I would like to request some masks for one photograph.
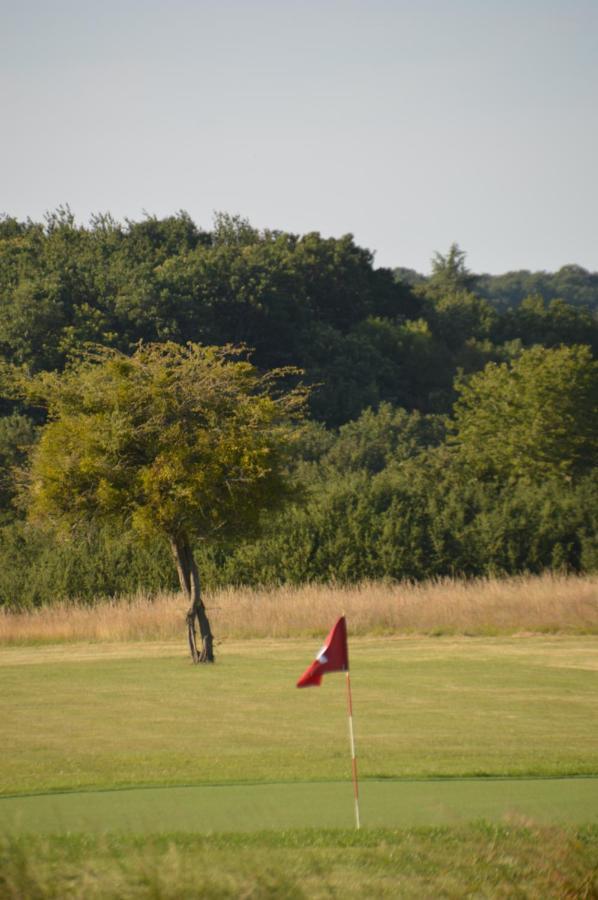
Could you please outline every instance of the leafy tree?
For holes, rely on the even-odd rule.
[[[425,284],[419,286],[418,291],[433,299],[439,299],[446,295],[473,290],[476,283],[476,276],[472,274],[465,264],[466,254],[457,243],[453,243],[446,255],[436,252],[432,260],[432,274]]]
[[[295,493],[284,469],[293,436],[292,423],[302,417],[306,393],[301,387],[283,390],[276,383],[291,374],[286,369],[262,375],[232,347],[220,348],[167,343],[139,346],[132,356],[101,347],[91,348],[61,374],[47,372],[23,381],[21,389],[32,401],[47,407],[49,420],[32,454],[29,476],[29,514],[32,521],[47,522],[78,536],[84,526],[103,521],[119,523],[144,535],[162,535],[170,545],[182,589],[191,604],[187,617],[193,661],[213,661],[213,639],[202,596],[192,542],[244,535],[257,528],[261,510],[277,508]],[[195,644],[195,619],[199,625],[203,649],[198,655]]]
[[[489,363],[483,371],[457,383],[459,397],[455,405],[455,433],[452,439],[461,456],[475,472],[513,481],[522,478],[538,481],[550,476],[573,478],[595,466],[598,459],[598,365],[587,346],[551,348],[535,347],[524,351],[510,364]]]
[[[417,411],[410,412],[383,401],[376,411],[367,408],[357,420],[347,423],[340,428],[338,437],[321,461],[344,475],[357,470],[365,470],[372,474],[379,472],[391,464],[395,465],[417,455],[424,448],[441,444],[445,435],[445,417],[437,415],[423,415]]]
[[[486,301],[467,291],[459,291],[445,294],[435,302],[429,304],[427,311],[427,319],[434,334],[444,341],[451,351],[458,351],[469,339],[484,340],[490,336],[497,323],[498,316],[494,308]]]

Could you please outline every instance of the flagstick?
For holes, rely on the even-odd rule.
[[[352,770],[354,794],[355,813],[356,829],[360,830],[360,822],[359,799],[358,789],[357,766],[355,747],[353,723],[352,700],[350,678],[348,668],[346,674],[347,693],[348,715],[350,743],[352,762]]]

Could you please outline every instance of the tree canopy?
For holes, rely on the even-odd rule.
[[[574,346],[552,349],[535,347],[525,351],[511,363],[491,363],[482,371],[457,384],[459,396],[454,408],[455,422],[454,443],[474,474],[490,474],[513,481],[522,478],[538,481],[549,476],[575,477],[592,469],[598,461],[598,365],[587,346]]]
[[[49,602],[58,597],[110,595],[175,587],[177,576],[194,609],[199,590],[198,562],[209,584],[382,576],[416,578],[440,575],[598,568],[595,442],[594,357],[598,349],[598,275],[572,265],[553,273],[524,271],[493,276],[472,273],[458,244],[433,257],[431,276],[377,267],[373,253],[346,235],[336,237],[258,229],[239,216],[217,214],[210,230],[199,229],[186,213],[119,222],[103,213],[82,226],[65,206],[36,222],[0,216],[0,605]],[[311,389],[305,413],[313,419],[296,434],[292,426],[306,395],[291,391],[296,366]],[[31,460],[29,521],[17,489]],[[305,505],[282,505],[300,486]],[[230,345],[252,347],[251,363]],[[33,527],[40,521],[56,525],[51,531]],[[14,381],[22,382],[21,396],[15,400]],[[183,387],[183,371],[196,373]],[[57,528],[77,538],[65,542]]]

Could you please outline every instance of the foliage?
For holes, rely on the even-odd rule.
[[[598,347],[595,275],[573,265],[554,273],[508,273],[504,276],[474,275],[457,243],[434,257],[429,279],[403,267],[395,273],[374,267],[373,255],[347,235],[337,238],[256,229],[242,217],[217,213],[211,231],[200,230],[186,213],[119,223],[108,214],[95,215],[86,226],[78,225],[67,206],[49,214],[43,223],[0,218],[0,507],[0,596],[5,603],[40,602],[72,592],[93,597],[93,557],[98,559],[96,590],[113,595],[132,590],[122,556],[113,542],[114,524],[100,525],[99,518],[118,520],[139,533],[193,524],[195,547],[211,580],[262,582],[370,576],[422,578],[434,573],[538,570],[543,567],[596,568],[595,524],[577,484],[590,479],[596,460],[595,353]],[[205,346],[241,344],[254,348],[252,378],[272,369],[300,366],[311,391],[308,401],[311,419],[275,461],[279,479],[255,478],[265,504],[277,506],[287,491],[308,496],[308,507],[263,518],[235,479],[235,500],[226,514],[225,468],[230,465],[260,469],[257,419],[252,465],[233,451],[230,436],[213,427],[220,414],[214,407],[198,425],[204,444],[195,438],[198,412],[177,401],[186,426],[175,427],[156,401],[162,389],[157,380],[147,405],[131,403],[141,377],[136,362],[139,345],[160,344],[166,356],[190,342]],[[78,537],[77,548],[49,535],[43,538],[15,520],[21,513],[15,504],[18,471],[41,433],[33,458],[38,487],[31,515],[50,515]],[[15,387],[28,370],[40,397],[70,383],[87,371],[87,409],[55,413],[44,430],[45,410],[33,406],[35,390],[15,403]],[[91,370],[111,362],[114,382],[131,380],[123,401],[111,406]],[[132,573],[147,568],[147,584],[160,587],[160,577],[136,539],[125,552]],[[157,429],[147,429],[139,447],[140,417],[148,411]],[[13,575],[40,564],[47,577]],[[206,456],[223,450],[222,462],[205,465]],[[206,547],[201,537],[218,536],[220,547]],[[246,540],[259,527],[263,536]],[[161,580],[170,585],[169,567]]]
[[[99,597],[132,596],[141,584],[150,595],[164,589],[174,590],[177,584],[170,551],[165,542],[159,539],[141,539],[133,533],[122,529],[93,527],[77,533],[77,540],[64,540],[58,535],[32,528],[21,522],[14,522],[0,528],[0,606],[11,609],[37,607],[75,598],[83,602],[92,603]]]
[[[528,296],[539,295],[547,302],[557,299],[562,299],[569,305],[580,308],[584,307],[595,312],[598,308],[598,272],[590,272],[580,266],[571,264],[564,266],[555,273],[549,273],[544,271],[534,272],[526,270],[514,271],[499,275],[478,275],[476,285],[477,292],[497,306],[503,308],[516,307]]]
[[[433,331],[447,346],[450,350],[455,351],[461,347],[469,340],[483,340],[491,337],[497,325],[498,315],[493,307],[486,301],[467,291],[452,292],[444,292],[439,299],[429,304],[428,315],[428,320]]]
[[[341,474],[362,470],[375,474],[390,464],[409,459],[427,447],[440,444],[444,438],[446,421],[444,417],[436,415],[423,415],[416,411],[410,412],[383,401],[377,410],[366,409],[358,419],[339,428],[339,435],[321,461]]]
[[[14,411],[5,417],[0,417],[0,521],[13,518],[12,504],[16,493],[15,470],[24,464],[27,452],[36,440],[36,430],[34,424],[30,418]]]
[[[421,288],[421,292],[431,299],[439,299],[446,295],[473,289],[476,283],[476,276],[472,274],[465,264],[466,254],[457,243],[452,243],[446,256],[435,251],[432,261],[432,275]]]
[[[560,299],[570,306],[594,312],[598,311],[598,272],[590,272],[578,265],[565,265],[555,272],[520,270],[495,275],[471,273],[465,265],[466,254],[454,243],[446,255],[435,253],[432,262],[432,275],[427,277],[412,269],[400,266],[394,269],[395,278],[402,283],[417,288],[425,293],[435,277],[452,277],[453,285],[447,284],[449,294],[458,283],[459,289],[473,290],[478,296],[488,301],[498,310],[516,309],[528,296],[539,296],[547,304],[554,300]]]
[[[598,363],[593,360],[589,347],[573,346],[550,350],[539,347],[524,351],[512,364],[489,364],[485,369],[458,384],[459,398],[454,408],[455,424],[454,444],[472,472],[480,475],[488,474],[511,481],[523,478],[538,481],[551,476],[574,477],[595,467],[598,457]]]
[[[493,330],[494,338],[507,341],[517,339],[527,346],[538,344],[548,347],[555,347],[561,345],[586,344],[591,346],[595,355],[598,350],[598,319],[587,308],[573,306],[559,299],[551,300],[548,304],[539,294],[525,298],[518,307],[507,310],[502,317],[497,318]]]
[[[365,578],[420,579],[445,576],[510,575],[525,571],[598,571],[598,483],[595,468],[568,481],[558,473],[535,482],[527,478],[508,481],[478,477],[460,453],[443,443],[445,419],[401,410],[384,403],[378,411],[368,410],[358,420],[342,427],[336,437],[317,423],[308,423],[297,435],[294,487],[307,498],[305,504],[261,517],[261,533],[254,538],[222,537],[217,544],[200,542],[195,551],[207,585],[302,583],[308,581],[357,581]],[[95,531],[75,546],[32,535],[27,529],[10,527],[0,543],[0,600],[9,605],[29,605],[67,596],[131,593],[142,580],[150,590],[172,587],[172,573],[163,549]],[[24,569],[33,573],[26,581],[19,576]]]
[[[88,340],[131,353],[138,341],[191,341],[209,344],[245,343],[255,349],[254,362],[262,370],[291,364],[305,369],[307,381],[322,385],[311,400],[312,415],[334,427],[358,416],[362,409],[384,400],[423,411],[448,412],[453,398],[451,383],[459,365],[470,371],[501,355],[489,347],[483,356],[463,350],[470,341],[541,343],[596,343],[595,320],[581,309],[577,315],[568,302],[547,310],[540,323],[494,311],[479,288],[480,278],[466,269],[464,252],[455,243],[446,254],[435,253],[431,278],[403,277],[396,281],[389,269],[374,268],[372,253],[356,245],[350,235],[327,239],[315,232],[300,236],[278,231],[260,231],[240,217],[217,214],[212,231],[199,230],[186,213],[120,224],[107,214],[94,216],[88,226],[77,225],[67,206],[48,215],[44,224],[5,218],[0,229],[0,358],[38,370],[62,368],[69,356]],[[571,266],[558,282],[565,288],[580,274]],[[569,294],[551,292],[548,299]],[[531,283],[527,294],[540,290]]]
[[[237,533],[253,526],[260,508],[279,506],[289,494],[283,470],[292,434],[290,420],[300,417],[306,393],[300,388],[275,394],[275,381],[293,374],[285,370],[261,376],[251,363],[239,359],[239,350],[167,343],[159,345],[140,345],[131,357],[99,346],[87,351],[61,374],[45,373],[22,382],[23,393],[33,402],[45,405],[50,419],[32,453],[29,476],[30,518],[72,528],[98,521],[121,521],[142,534],[162,534],[174,539],[182,534],[204,539],[221,534]]]
[[[51,215],[43,225],[5,220],[0,233],[0,356],[16,364],[24,363],[36,370],[62,368],[70,354],[88,340],[131,352],[138,341],[191,341],[217,345],[245,343],[255,349],[254,362],[262,369],[288,365],[306,366],[312,343],[332,339],[335,349],[349,331],[369,316],[398,317],[417,315],[419,304],[408,287],[396,284],[390,270],[374,269],[372,253],[355,245],[351,236],[323,239],[317,232],[301,236],[275,231],[260,232],[241,218],[219,214],[210,233],[198,230],[185,212],[162,220],[151,218],[121,225],[108,216],[95,216],[89,227],[77,226],[67,207]],[[342,396],[333,392],[320,416],[337,422],[343,414],[334,407]]]

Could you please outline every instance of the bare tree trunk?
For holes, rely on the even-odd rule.
[[[170,538],[170,545],[174,558],[181,588],[191,604],[186,617],[188,628],[189,644],[193,663],[214,662],[213,641],[213,636],[201,594],[201,586],[199,574],[192,550],[187,535]],[[201,640],[201,651],[197,650],[195,623],[197,619]]]

